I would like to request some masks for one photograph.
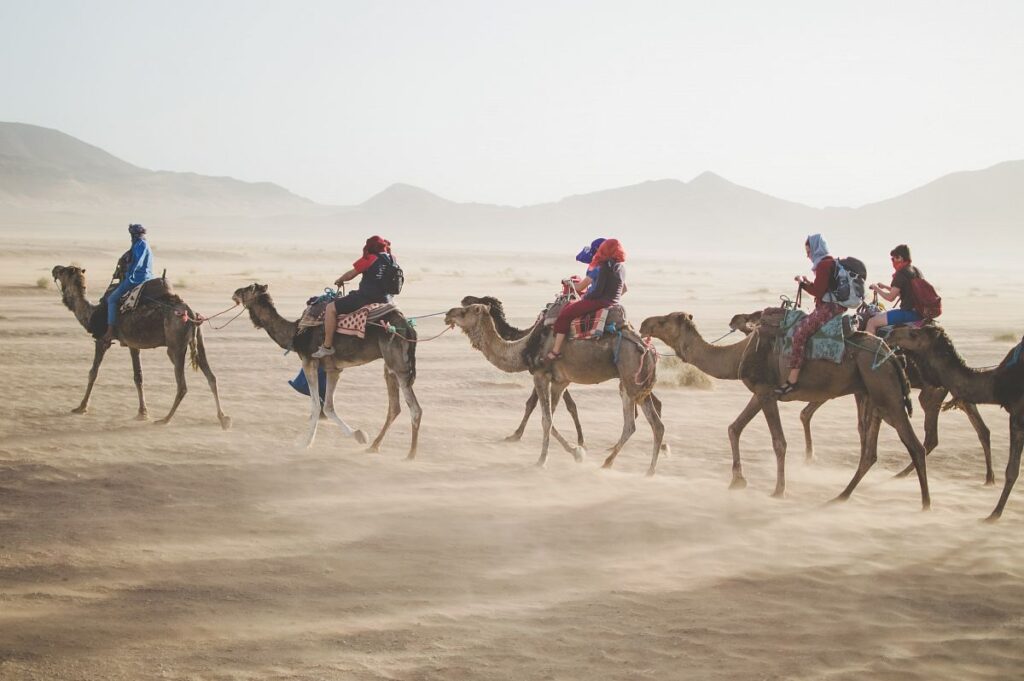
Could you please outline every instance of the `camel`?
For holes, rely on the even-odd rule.
[[[474,304],[483,304],[488,306],[498,334],[506,341],[515,341],[523,338],[530,334],[534,328],[522,329],[511,326],[506,319],[502,302],[496,298],[489,296],[479,297],[465,296],[460,303],[464,307]],[[519,441],[524,433],[527,424],[538,402],[538,395],[534,389],[526,402],[524,415],[519,425],[513,433],[504,439],[509,442]],[[577,434],[577,446],[585,449],[585,441],[576,403],[567,389],[564,393],[564,400],[566,408],[572,417]],[[556,438],[563,442],[560,435],[556,434]],[[574,449],[568,449],[572,453]]]
[[[235,291],[232,298],[248,310],[253,325],[264,330],[282,348],[295,351],[299,355],[308,384],[315,387],[321,361],[327,376],[325,403],[321,406],[318,390],[310,389],[311,408],[310,419],[305,445],[308,449],[313,445],[321,412],[338,425],[344,434],[362,444],[368,442],[365,433],[349,426],[335,411],[334,394],[343,369],[363,365],[380,359],[384,360],[384,376],[388,394],[388,409],[384,424],[367,451],[378,453],[387,431],[400,412],[399,391],[403,394],[411,415],[412,435],[407,460],[413,460],[416,455],[422,411],[413,389],[415,379],[416,332],[398,310],[391,312],[379,321],[399,330],[393,335],[388,329],[372,323],[367,324],[365,339],[340,334],[335,336],[333,356],[318,360],[311,356],[323,339],[323,327],[319,326],[299,331],[298,322],[285,320],[277,311],[266,285],[255,283]]]
[[[949,391],[941,382],[941,378],[930,372],[924,371],[909,357],[906,369],[911,388],[920,390],[918,400],[925,414],[925,435],[924,444],[927,456],[939,445],[938,420],[940,412],[952,409],[958,409],[964,412],[975,430],[983,449],[985,464],[985,486],[995,485],[991,454],[991,434],[976,405],[962,400],[954,400],[944,403]],[[812,417],[825,402],[811,402],[799,413],[805,437],[805,457],[807,462],[814,461],[814,452],[811,425]],[[729,324],[730,328],[748,335],[756,329],[762,313],[735,314]],[[914,471],[912,463],[895,476],[902,478]]]
[[[450,309],[444,318],[447,325],[460,327],[469,338],[472,346],[481,351],[489,362],[506,372],[530,371],[534,378],[535,389],[542,411],[543,433],[542,450],[536,465],[543,467],[546,463],[552,428],[551,414],[569,383],[594,384],[619,378],[624,422],[621,436],[603,463],[603,468],[611,468],[616,457],[635,430],[635,414],[638,406],[651,426],[654,436],[654,446],[648,476],[655,473],[664,433],[664,427],[651,395],[656,376],[655,355],[627,328],[620,339],[618,335],[609,335],[599,340],[571,341],[566,345],[562,358],[551,363],[541,361],[553,342],[553,336],[538,325],[528,336],[509,342],[499,334],[488,306],[482,303]],[[583,458],[576,454],[577,463]]]
[[[196,314],[176,295],[171,293],[157,301],[142,300],[132,312],[123,316],[116,327],[115,338],[129,348],[138,396],[138,420],[148,420],[148,411],[144,394],[140,350],[164,347],[174,367],[177,390],[174,401],[167,415],[155,423],[163,425],[171,420],[187,391],[185,376],[185,357],[188,350],[192,367],[203,371],[215,399],[217,418],[225,431],[231,427],[231,418],[222,411],[217,385],[217,380],[207,360],[201,329],[194,320]],[[100,306],[91,304],[86,297],[86,270],[75,266],[54,266],[52,276],[59,285],[63,302],[74,314],[79,323],[88,331],[93,315]],[[91,395],[102,361],[110,345],[101,340],[94,340],[94,357],[85,394],[79,406],[71,410],[76,414],[87,414]]]
[[[987,520],[992,523],[1000,518],[1019,473],[1021,453],[1024,446],[1024,361],[1008,367],[1008,357],[1001,365],[992,368],[976,369],[967,366],[944,330],[939,325],[927,324],[920,328],[900,327],[894,328],[888,338],[911,356],[918,365],[940,377],[955,399],[974,404],[999,404],[1009,413],[1010,437],[1010,449],[1005,476],[1004,488],[997,504]]]
[[[739,440],[743,429],[758,412],[763,412],[771,433],[777,464],[776,486],[772,496],[781,497],[785,491],[785,465],[786,443],[778,411],[778,401],[821,402],[848,394],[869,398],[869,402],[858,400],[858,408],[868,406],[858,422],[862,434],[861,459],[855,475],[836,501],[846,500],[877,458],[877,435],[881,418],[895,428],[908,451],[918,473],[923,509],[931,507],[924,461],[924,448],[914,432],[908,416],[911,406],[908,396],[909,388],[904,370],[897,361],[886,361],[873,370],[877,338],[862,333],[854,334],[856,345],[848,345],[845,360],[839,365],[826,361],[807,361],[797,390],[779,399],[773,391],[781,383],[778,356],[770,339],[761,337],[760,329],[738,343],[721,347],[710,344],[702,338],[690,314],[676,311],[668,315],[646,318],[640,328],[641,336],[658,338],[670,346],[682,360],[693,364],[713,377],[742,380],[753,394],[748,404],[728,429],[733,458],[732,488],[745,487],[739,450]]]

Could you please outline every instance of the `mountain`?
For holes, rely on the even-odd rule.
[[[214,216],[224,214],[255,214],[309,210],[317,208],[316,204],[271,183],[248,183],[225,177],[213,177],[194,174],[147,170],[121,160],[102,150],[56,130],[18,123],[0,123],[0,207],[11,209],[38,210],[53,213],[143,212],[161,214],[196,213]]]
[[[888,248],[900,241],[925,246],[933,252],[962,259],[976,250],[963,248],[964,243],[1001,245],[976,249],[979,258],[994,250],[997,257],[1012,258],[1024,216],[1024,161],[1008,161],[983,170],[952,173],[907,193],[862,207],[820,209],[773,197],[706,171],[689,181],[664,179],[568,197],[555,202],[520,207],[454,202],[409,184],[394,184],[356,206],[320,206],[271,183],[248,183],[228,178],[142,169],[61,132],[24,124],[0,123],[0,228],[30,225],[69,229],[136,220],[169,225],[188,238],[216,226],[222,233],[288,241],[300,231],[304,238],[361,241],[368,233],[381,233],[404,245],[528,251],[570,250],[598,235],[620,235],[635,253],[792,256],[808,232],[825,232],[837,253],[852,254]]]

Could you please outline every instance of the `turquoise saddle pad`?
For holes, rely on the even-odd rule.
[[[834,317],[809,339],[806,350],[808,359],[819,359],[831,361],[838,364],[843,360],[846,346],[844,337],[842,320],[844,315],[840,314]],[[788,360],[792,353],[793,334],[798,323],[808,315],[804,311],[797,309],[786,311],[782,326],[783,334],[781,338],[781,357]]]

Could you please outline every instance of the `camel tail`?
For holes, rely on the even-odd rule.
[[[189,322],[191,329],[191,336],[189,340],[190,362],[191,367],[195,371],[199,371],[199,349],[202,348],[204,349],[201,329],[193,323]]]

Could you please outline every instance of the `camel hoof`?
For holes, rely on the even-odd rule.
[[[770,498],[777,499],[781,499],[785,497],[785,490],[776,490],[770,494]]]
[[[987,487],[993,486],[995,485],[995,481],[994,477],[988,477],[983,485]]]
[[[660,450],[660,456],[662,457],[669,458],[671,455],[671,450],[670,446],[666,443],[662,443]]]
[[[79,406],[81,407],[72,408],[71,413],[78,414],[86,414],[88,410],[87,407],[85,407]]]
[[[227,431],[231,428],[232,424],[232,420],[230,416],[225,415],[219,418],[220,424],[223,430]]]
[[[546,468],[546,462],[542,460],[540,460],[536,462],[535,467],[537,469],[542,470]]]
[[[411,461],[415,460],[416,456],[416,452],[411,452],[405,457],[404,461]]]
[[[586,456],[586,449],[582,446],[577,446],[573,452],[573,456],[576,463],[582,463]]]
[[[366,444],[368,441],[366,434],[361,430],[354,430],[353,436],[359,444]]]
[[[381,447],[379,443],[375,443],[366,449],[366,452],[372,454],[376,454],[380,452]]]
[[[611,469],[613,466],[613,461],[606,461],[602,464],[601,468],[604,469]]]
[[[656,469],[652,467],[651,469],[650,467],[644,476],[649,478],[655,476]]]
[[[145,421],[149,420],[149,418],[148,413],[144,412],[139,412],[136,416],[134,420],[139,421]]]
[[[745,489],[747,486],[747,481],[742,477],[734,477],[729,486],[729,489],[733,490],[740,489]]]
[[[909,476],[910,473],[915,469],[912,467],[911,468],[903,470],[897,473],[893,477],[893,479],[903,479]]]
[[[810,465],[815,465],[818,461],[817,457],[812,453],[808,453],[805,457],[805,464]]]
[[[981,521],[987,524],[993,524],[999,521],[1001,517],[1000,513],[993,512],[986,518]]]
[[[850,498],[847,496],[840,495],[833,498],[828,501],[826,505],[833,505],[841,503],[845,503]]]
[[[931,510],[931,506],[930,501],[922,503],[922,507],[921,510],[922,512],[926,512]]]
[[[159,419],[153,423],[155,424],[153,425],[165,425],[170,422],[168,421],[171,420],[167,417]]]
[[[514,433],[502,439],[503,442],[517,442],[521,440],[522,433]]]

